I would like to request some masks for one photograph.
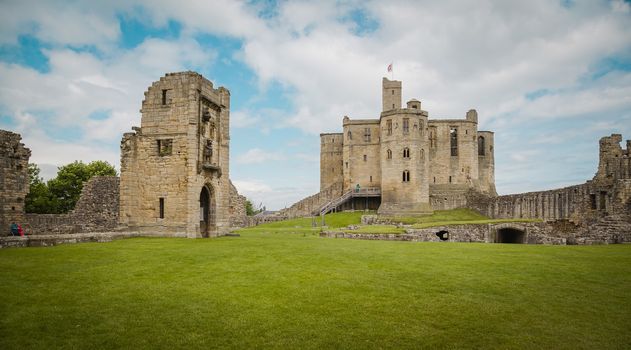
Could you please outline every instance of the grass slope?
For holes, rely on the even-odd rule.
[[[145,238],[41,248],[0,249],[0,349],[26,349],[76,348],[81,349],[120,348],[196,349],[207,348],[304,348],[317,349],[440,348],[503,349],[511,348],[552,349],[619,349],[631,347],[631,245],[587,246],[549,246],[449,243],[418,243],[330,239],[318,238],[316,233],[294,234],[270,231],[266,233],[243,231],[242,236],[200,240]]]

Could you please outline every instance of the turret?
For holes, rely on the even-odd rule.
[[[396,109],[400,109],[402,104],[402,99],[401,95],[402,85],[401,81],[392,80],[392,81],[384,77],[382,81],[382,100],[383,106],[382,110],[385,111]]]

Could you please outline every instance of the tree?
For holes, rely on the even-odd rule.
[[[57,201],[53,199],[47,186],[39,175],[40,171],[39,167],[35,164],[28,164],[29,182],[29,192],[25,199],[25,211],[28,213],[58,213],[58,205]]]
[[[246,214],[247,216],[251,216],[255,215],[255,211],[252,202],[248,199],[246,199],[245,204]]]
[[[94,176],[117,176],[115,168],[105,161],[93,161],[87,165],[79,160],[74,162],[58,168],[57,176],[44,184],[39,176],[39,170],[36,165],[29,165],[29,174],[32,182],[31,186],[31,190],[27,199],[27,212],[46,213],[65,213],[73,209],[80,196],[84,183]]]

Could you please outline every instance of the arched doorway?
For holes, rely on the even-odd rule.
[[[525,243],[525,232],[521,230],[514,228],[502,228],[497,230],[497,236],[496,243],[517,243],[521,244]]]
[[[213,190],[209,190],[208,186],[203,186],[200,195],[200,233],[202,237],[208,237],[210,233],[215,230],[215,214],[214,195],[212,191]]]

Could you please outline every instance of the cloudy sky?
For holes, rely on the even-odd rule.
[[[431,118],[463,118],[468,108],[478,109],[481,130],[495,131],[496,183],[499,194],[548,189],[583,182],[595,174],[598,157],[598,138],[615,132],[631,139],[631,3],[622,1],[316,1],[220,1],[46,1],[4,0],[0,2],[0,128],[19,132],[32,152],[31,161],[40,165],[46,177],[54,176],[56,167],[76,160],[105,160],[119,167],[119,145],[122,134],[141,122],[139,111],[145,89],[165,73],[192,69],[231,91],[231,178],[241,192],[269,209],[279,209],[319,190],[319,132],[340,132],[342,115],[354,118],[378,118],[380,110],[380,84],[389,63],[394,63],[394,78],[403,81],[403,97],[420,99]]]

